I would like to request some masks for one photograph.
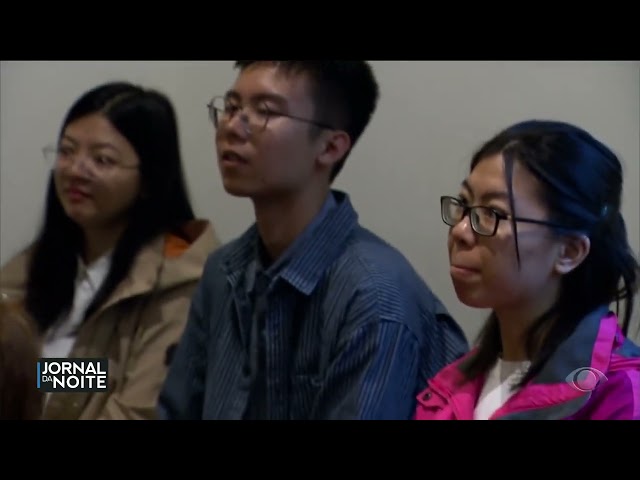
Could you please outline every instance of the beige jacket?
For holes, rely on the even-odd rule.
[[[212,225],[204,220],[194,220],[183,229],[188,243],[174,236],[158,237],[141,251],[136,258],[129,275],[114,291],[106,303],[85,321],[79,329],[77,339],[69,356],[75,358],[89,357],[109,359],[108,383],[110,391],[103,393],[52,393],[42,416],[46,419],[154,419],[157,397],[167,372],[167,353],[179,340],[187,320],[192,295],[201,275],[208,255],[220,245]],[[4,299],[20,301],[24,298],[29,254],[27,250],[13,258],[0,271],[0,295]]]

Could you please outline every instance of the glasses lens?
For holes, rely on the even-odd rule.
[[[225,101],[223,97],[214,97],[208,105],[209,113],[209,118],[216,128],[219,126],[220,121],[224,114],[225,108]]]
[[[493,235],[496,226],[497,218],[495,213],[492,209],[484,207],[476,207],[470,212],[471,222],[474,229],[478,234],[488,236]]]
[[[265,130],[269,121],[270,117],[270,111],[268,107],[265,103],[261,103],[256,106],[254,113],[255,117],[253,121],[255,122],[255,127],[257,131],[261,131]]]
[[[272,114],[272,112],[265,102],[251,103],[243,106],[235,99],[227,99],[223,97],[214,97],[208,105],[210,119],[216,128],[227,124],[235,118],[240,121],[248,132],[260,132],[265,130]]]
[[[74,152],[68,151],[68,147],[48,146],[42,149],[43,155],[48,166],[53,169],[69,169],[79,161],[80,165],[85,174],[94,177],[105,173],[112,165],[102,164],[98,165],[91,157],[79,158]]]
[[[463,213],[463,208],[461,204],[456,199],[448,197],[444,197],[442,200],[442,213],[443,221],[447,224],[451,226],[455,226],[459,222],[462,217]]]
[[[260,132],[265,130],[270,117],[270,111],[266,103],[262,102],[252,103],[248,104],[241,110],[236,105],[230,110],[241,117],[239,118],[243,121],[249,132]]]
[[[52,167],[56,164],[58,156],[58,148],[55,146],[48,146],[43,148],[43,155],[48,165]]]

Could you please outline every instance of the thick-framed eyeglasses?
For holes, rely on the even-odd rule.
[[[520,217],[515,217],[503,213],[491,207],[485,206],[470,206],[465,203],[459,198],[448,196],[442,196],[440,200],[441,202],[441,213],[443,222],[451,227],[456,226],[468,213],[473,231],[479,235],[490,237],[496,234],[500,221],[510,219],[519,222],[532,223],[565,230],[569,230],[567,227],[547,221]]]
[[[264,101],[260,101],[242,106],[236,100],[222,96],[214,96],[207,105],[209,113],[209,118],[217,129],[227,124],[237,115],[242,122],[247,133],[258,133],[264,131],[272,118],[284,117],[314,125],[323,129],[334,130],[335,128],[330,125],[310,119],[303,118],[273,110]]]
[[[84,155],[80,154],[75,147],[54,144],[45,146],[42,150],[43,155],[49,167],[55,170],[69,168],[79,160],[83,172],[88,176],[92,178],[103,177],[110,174],[117,169],[138,169],[140,165],[129,165],[97,152]]]

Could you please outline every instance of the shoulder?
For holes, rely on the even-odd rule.
[[[200,282],[200,289],[208,291],[217,291],[228,286],[227,278],[231,273],[243,268],[251,259],[254,251],[255,239],[256,234],[254,225],[242,235],[226,243],[222,243],[212,252],[208,256],[204,264],[202,278]]]
[[[440,311],[447,313],[439,300],[423,278],[419,275],[408,259],[396,248],[380,237],[363,227],[357,227],[349,238],[336,262],[330,272],[332,280],[341,279],[347,288],[355,289],[359,292],[369,292],[374,295],[379,304],[387,306],[395,310],[415,309],[415,314],[426,311],[431,312]]]
[[[0,299],[6,301],[10,301],[21,298],[25,293],[28,275],[29,264],[33,251],[33,246],[29,246],[16,254],[5,263],[0,269]]]
[[[344,246],[334,265],[334,274],[350,275],[356,281],[360,280],[374,287],[384,288],[418,283],[423,284],[422,280],[404,255],[396,248],[375,234],[365,228],[358,226],[353,231],[346,241]]]
[[[163,256],[170,260],[175,260],[179,262],[191,261],[200,264],[204,264],[208,256],[219,247],[221,243],[210,221],[199,219],[194,219],[184,224],[179,228],[165,234],[161,236],[160,240],[162,244],[163,252]]]
[[[30,259],[36,246],[32,244],[24,248],[19,251],[7,260],[0,268],[0,273],[4,275],[10,272],[19,271],[24,271],[28,265]]]
[[[204,270],[207,275],[219,275],[224,273],[224,266],[231,260],[240,255],[243,255],[242,250],[246,246],[247,240],[245,235],[222,244],[214,251],[209,254],[206,260]]]
[[[640,421],[640,347],[636,343],[625,337],[619,332],[619,344],[613,351],[607,375],[607,380],[604,384],[605,387],[609,383],[608,388],[617,391],[610,396],[620,397],[620,399],[627,398],[627,410],[630,418]]]
[[[597,375],[597,385],[590,394],[590,398],[581,414],[584,418],[595,419],[601,419],[640,420],[640,347],[626,337],[619,330],[610,359],[608,368],[603,372],[592,372],[592,375]]]
[[[640,368],[635,368],[620,368],[609,371],[599,378],[600,382],[595,390],[591,392],[589,400],[579,417],[594,420],[640,420]]]
[[[204,266],[209,255],[219,247],[220,243],[211,223],[206,220],[195,219],[186,223],[179,228],[157,236],[153,241],[139,252],[132,267],[132,273],[136,274],[139,270],[143,273],[157,262],[161,262],[162,268],[159,282],[162,289],[174,288],[186,284],[195,285],[201,278]]]
[[[363,227],[356,227],[345,244],[344,249],[328,271],[324,283],[329,286],[327,290],[327,297],[331,298],[332,310],[340,311],[340,301],[349,312],[359,312],[358,317],[363,321],[370,319],[379,322],[393,322],[406,328],[422,343],[429,343],[427,339],[434,339],[444,342],[451,338],[456,351],[466,351],[464,334],[441,301],[402,253],[396,248],[375,234]]]

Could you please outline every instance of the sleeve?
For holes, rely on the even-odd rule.
[[[157,411],[158,417],[163,420],[180,419],[201,419],[202,415],[206,369],[208,328],[206,318],[204,314],[202,298],[205,286],[201,283],[195,293],[183,335],[175,350],[167,376],[158,398]]]
[[[171,359],[171,355],[182,336],[189,313],[194,286],[189,286],[164,293],[145,311],[138,327],[132,347],[132,352],[126,365],[123,380],[109,396],[96,419],[157,419],[157,403],[159,394],[166,377]]]
[[[387,308],[382,312],[374,295],[360,295],[350,309],[344,324],[354,326],[343,338],[329,361],[316,398],[312,417],[319,419],[386,419],[407,420],[411,418],[416,408],[416,395],[422,385],[420,379],[420,351],[418,339],[403,320],[403,316],[409,315],[400,302],[394,303],[392,312]]]

